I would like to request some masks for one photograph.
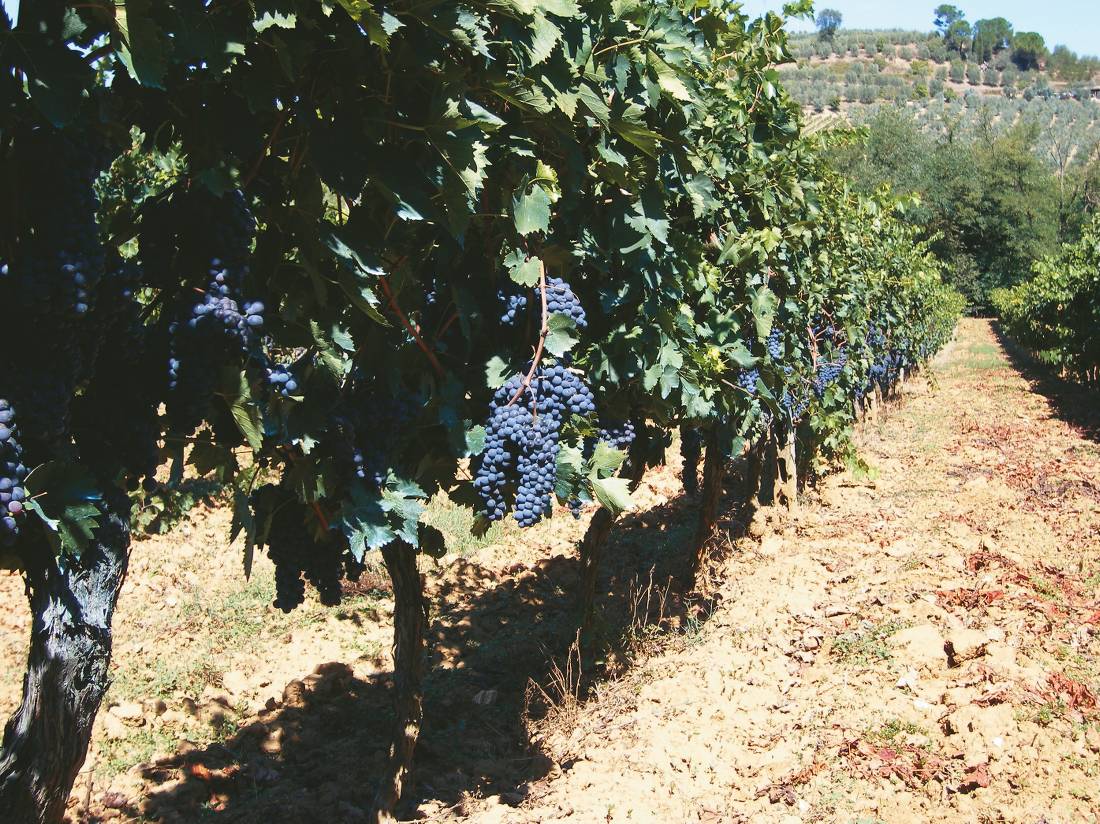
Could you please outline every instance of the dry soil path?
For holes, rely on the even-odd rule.
[[[722,605],[708,622],[605,688],[581,709],[576,726],[547,727],[542,744],[558,767],[517,794],[469,802],[458,817],[479,822],[813,822],[1076,822],[1100,820],[1100,536],[1100,447],[1084,430],[1056,416],[1050,403],[1010,361],[989,322],[968,320],[931,374],[907,382],[898,401],[878,423],[863,426],[860,448],[873,476],[837,475],[825,481],[796,517],[757,541],[745,540],[726,571]]]

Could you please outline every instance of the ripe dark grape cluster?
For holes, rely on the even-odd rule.
[[[67,444],[72,400],[88,376],[99,342],[98,330],[87,321],[104,273],[105,258],[96,223],[97,199],[93,186],[97,170],[88,146],[43,128],[22,136],[16,141],[17,175],[21,180],[18,220],[4,228],[12,242],[10,259],[4,261],[6,273],[0,279],[0,307],[4,314],[1,324],[7,338],[26,342],[17,360],[0,365],[0,384],[19,407],[25,444],[36,451],[64,449]]]
[[[819,361],[813,384],[814,393],[818,399],[823,398],[828,387],[838,381],[843,373],[847,362],[847,354],[842,351],[837,354],[835,361]]]
[[[563,279],[556,277],[547,279],[547,309],[550,314],[562,314],[572,319],[578,328],[587,328],[587,320],[585,311],[580,301],[569,285]]]
[[[19,536],[19,521],[24,510],[25,490],[23,484],[27,474],[27,470],[22,461],[23,455],[22,448],[17,439],[15,413],[10,403],[6,400],[0,400],[0,546],[11,546]]]
[[[258,301],[244,301],[242,295],[255,228],[255,222],[242,195],[236,192],[206,205],[202,223],[190,231],[168,238],[151,237],[151,254],[160,259],[166,257],[162,247],[175,243],[199,245],[210,252],[202,264],[206,273],[206,284],[200,302],[181,298],[187,308],[179,311],[185,318],[169,323],[168,384],[168,413],[170,426],[176,433],[191,433],[208,414],[209,405],[218,383],[221,368],[256,348],[256,334],[263,325],[264,305]],[[193,209],[197,204],[183,199],[182,209]],[[163,223],[153,225],[168,232]]]
[[[571,515],[575,520],[579,520],[581,518],[583,506],[583,502],[578,498],[572,497],[568,499],[567,504]]]
[[[702,448],[702,433],[698,428],[682,425],[680,429],[680,453],[683,461],[682,465],[681,478],[685,492],[690,495],[695,495],[698,490],[698,469]]]
[[[755,396],[757,392],[757,383],[760,378],[760,371],[756,368],[740,370],[737,380],[738,386],[751,396]]]
[[[802,418],[809,406],[809,399],[807,394],[803,391],[797,391],[793,394],[789,391],[785,391],[781,399],[780,404],[789,417],[791,421],[796,423]]]
[[[502,324],[513,326],[517,323],[519,313],[527,307],[528,303],[527,295],[514,293],[508,293],[503,290],[498,290],[497,297],[504,304],[505,308],[500,320]]]
[[[376,387],[372,382],[365,382],[356,387],[344,412],[339,418],[338,422],[343,433],[353,472],[356,477],[375,487],[381,487],[385,482],[402,445],[412,431],[411,423],[417,417],[423,401],[419,396],[404,392],[395,395]]]
[[[572,319],[578,328],[587,328],[587,318],[582,304],[567,282],[557,277],[550,277],[546,283],[547,313],[564,315]],[[505,306],[500,319],[502,324],[513,326],[517,323],[520,315],[530,304],[529,296],[525,293],[515,293],[502,289],[497,291],[497,299]],[[533,293],[538,295],[537,286]]]
[[[766,343],[768,353],[772,360],[778,362],[783,359],[783,346],[781,337],[781,333],[778,327],[773,327],[769,334]]]
[[[264,304],[258,301],[245,302],[242,307],[234,297],[239,294],[241,282],[248,272],[247,265],[235,271],[224,265],[220,259],[215,258],[210,261],[210,280],[201,302],[194,305],[188,324],[193,330],[204,324],[212,324],[223,329],[225,333],[238,341],[244,349],[252,342],[253,332],[263,326]]]
[[[554,495],[557,457],[560,449],[561,429],[570,415],[588,416],[595,412],[595,400],[588,386],[578,375],[560,364],[537,369],[530,384],[520,392],[523,378],[516,375],[496,392],[490,405],[490,414],[486,429],[486,442],[477,471],[474,486],[481,500],[485,516],[493,521],[502,519],[512,504],[513,517],[521,527],[532,526],[550,514]],[[509,493],[514,491],[514,498],[509,502]],[[508,404],[518,394],[515,404]]]
[[[110,265],[90,320],[101,330],[103,338],[96,359],[93,376],[86,391],[73,402],[73,432],[82,458],[110,477],[124,472],[136,487],[137,478],[144,477],[147,490],[155,486],[155,476],[159,461],[159,433],[158,408],[164,384],[152,330],[142,320],[143,307],[133,296],[143,277],[141,267],[131,261],[116,260]]]
[[[344,572],[346,544],[338,533],[326,532],[318,538],[315,514],[288,492],[278,487],[268,485],[253,492],[252,505],[258,521],[269,516],[270,526],[266,541],[268,554],[275,566],[276,597],[272,605],[287,614],[304,602],[306,580],[315,587],[322,605],[337,606],[342,598],[342,579]]]
[[[626,452],[634,442],[636,434],[633,422],[629,421],[613,422],[605,424],[599,429],[599,439],[618,450]]]
[[[283,397],[289,397],[297,393],[299,386],[298,382],[288,365],[275,363],[265,369],[268,385],[275,391]]]

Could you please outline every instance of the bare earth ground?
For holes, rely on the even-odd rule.
[[[560,519],[521,534],[507,527],[473,542],[459,513],[437,505],[432,517],[456,539],[456,555],[423,566],[433,602],[432,671],[427,684],[427,721],[405,818],[481,822],[1075,822],[1100,820],[1100,454],[1096,395],[1065,388],[1007,356],[988,322],[969,320],[931,375],[905,383],[900,401],[860,431],[860,450],[872,473],[833,475],[810,492],[796,517],[756,519],[749,534],[733,519],[711,598],[678,596],[668,580],[682,570],[694,507],[679,495],[674,466],[652,472],[608,548],[597,629],[612,651],[596,661],[572,657],[576,544],[586,523]],[[114,683],[69,810],[74,821],[334,822],[363,820],[391,718],[387,696],[391,602],[381,577],[368,575],[342,608],[327,610],[311,601],[290,617],[271,610],[271,568],[261,563],[248,584],[240,577],[238,549],[225,547],[226,511],[197,512],[185,533],[138,543],[118,614]],[[0,713],[18,701],[27,618],[18,578],[0,578]]]

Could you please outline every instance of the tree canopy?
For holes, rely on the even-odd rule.
[[[841,25],[843,20],[842,15],[838,10],[826,8],[821,10],[816,19],[816,24],[820,35],[825,38],[832,38]]]

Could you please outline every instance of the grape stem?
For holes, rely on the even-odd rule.
[[[407,331],[411,334],[419,347],[425,354],[438,377],[442,378],[445,374],[444,370],[435,354],[426,344],[416,328],[402,311],[396,301],[395,296],[387,279],[384,275],[379,277],[379,281],[388,301],[390,309],[398,318]]]
[[[263,161],[268,155],[287,117],[287,110],[285,109],[280,112],[272,129],[262,149],[256,158],[253,164],[240,185],[241,190],[246,188],[256,177],[261,167]]]
[[[322,510],[318,502],[314,501],[310,504],[323,529],[327,532],[329,529],[329,523]]]
[[[531,366],[516,392],[506,405],[512,407],[529,387],[539,366],[544,348],[545,341],[549,333],[548,320],[549,316],[548,309],[546,275],[544,262],[539,258],[539,288],[541,299],[541,327],[538,341],[532,360]]]

